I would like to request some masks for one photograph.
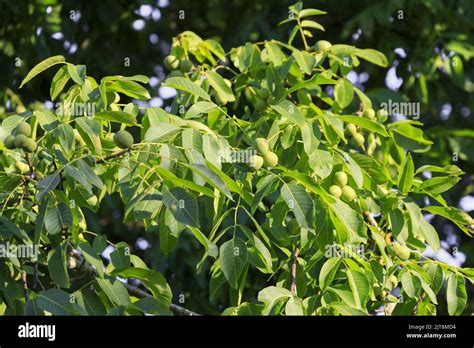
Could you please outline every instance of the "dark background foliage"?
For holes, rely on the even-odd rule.
[[[16,1],[0,0],[0,109],[0,120],[9,114],[22,111],[26,108],[41,108],[43,103],[49,101],[49,86],[52,72],[41,75],[23,89],[18,89],[20,81],[35,64],[48,56],[62,54],[72,63],[85,64],[91,76],[144,74],[153,78],[149,88],[156,106],[167,105],[170,101],[160,92],[159,84],[166,76],[160,62],[169,51],[172,37],[185,30],[190,30],[205,38],[214,38],[220,41],[226,50],[248,41],[286,38],[287,27],[277,27],[278,22],[288,15],[287,8],[295,1],[241,0],[164,1],[112,0],[90,1],[56,0]],[[376,66],[363,63],[356,81],[377,103],[387,100],[417,102],[421,104],[421,118],[428,137],[435,142],[430,151],[416,156],[415,162],[418,167],[428,162],[439,165],[453,164],[453,152],[460,158],[456,163],[468,174],[446,198],[449,204],[458,206],[460,201],[473,193],[474,137],[474,68],[474,1],[470,0],[364,0],[308,1],[304,5],[327,11],[328,15],[319,17],[318,21],[327,29],[315,38],[381,50],[389,60],[389,68],[385,71]],[[108,197],[98,214],[89,213],[87,218],[92,230],[109,235],[112,240],[125,240],[156,269],[164,272],[176,296],[184,294],[188,308],[209,314],[207,271],[195,276],[195,266],[200,259],[191,252],[194,241],[184,239],[172,254],[167,256],[159,251],[158,236],[152,232],[145,233],[141,226],[121,223],[121,208],[114,197]],[[434,222],[449,255],[457,248],[467,257],[464,266],[474,267],[474,242],[443,220]],[[266,279],[254,279],[256,289]],[[148,248],[139,250],[144,243],[140,238],[148,240]],[[473,302],[467,312],[474,309]]]

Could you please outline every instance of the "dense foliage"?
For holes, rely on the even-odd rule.
[[[38,313],[69,314],[178,314],[187,312],[171,304],[174,292],[175,302],[186,308],[187,298],[210,297],[209,305],[200,312],[232,314],[373,314],[380,310],[386,314],[435,314],[441,288],[445,283],[448,314],[461,314],[467,302],[465,283],[474,281],[474,269],[460,268],[421,256],[427,245],[436,251],[441,248],[438,233],[422,214],[431,213],[449,220],[469,236],[474,226],[470,216],[446,203],[442,195],[456,184],[464,172],[454,164],[415,166],[412,156],[426,153],[434,143],[423,136],[420,120],[405,120],[388,123],[388,112],[345,77],[365,60],[381,68],[388,65],[385,55],[376,50],[315,40],[313,36],[324,28],[310,17],[325,13],[297,5],[290,7],[290,17],[281,23],[290,27],[289,42],[269,40],[241,45],[226,52],[216,40],[204,40],[189,30],[173,39],[171,54],[164,59],[170,73],[164,84],[179,91],[169,110],[123,102],[127,98],[149,100],[150,94],[141,84],[148,83],[147,76],[107,76],[98,81],[86,74],[86,66],[67,63],[62,55],[51,57],[38,64],[24,79],[22,85],[51,66],[60,66],[51,83],[50,98],[61,102],[51,111],[45,109],[22,112],[6,118],[2,123],[3,153],[1,159],[1,232],[4,243],[39,246],[37,259],[27,260],[11,256],[1,266],[3,309],[6,314]],[[193,265],[207,293],[185,293],[134,254],[126,242],[117,242],[108,265],[100,256],[108,242],[106,234],[97,234],[84,218],[87,210],[94,212],[110,197],[120,197],[125,206],[120,219],[129,224],[138,225],[159,239],[151,251],[163,258],[173,255],[171,267],[185,262]],[[186,278],[186,274],[176,271],[174,277]],[[135,285],[145,286],[153,298]],[[423,172],[432,172],[432,178],[423,177]],[[116,279],[131,279],[128,285]]]

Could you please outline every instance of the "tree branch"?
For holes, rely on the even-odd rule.
[[[124,150],[111,154],[103,158],[99,159],[94,163],[99,164],[100,164],[104,163],[109,160],[112,159],[119,157],[123,155],[128,152],[129,152],[130,149],[124,149]]]
[[[294,252],[293,257],[291,268],[291,285],[290,289],[292,294],[296,296],[297,294],[296,278],[297,276],[297,261],[300,250],[299,247],[297,247]]]
[[[27,283],[27,279],[26,277],[27,275],[25,271],[22,271],[21,277],[22,285],[25,301],[26,303],[29,299],[29,292]]]

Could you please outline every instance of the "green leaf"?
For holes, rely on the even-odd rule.
[[[347,270],[347,277],[354,299],[356,306],[360,309],[365,308],[365,302],[369,294],[370,290],[369,286],[370,286],[369,282],[366,276],[361,272],[353,270]]]
[[[66,66],[62,66],[57,72],[53,78],[52,83],[51,81],[50,92],[51,100],[54,101],[59,95],[62,91],[69,80],[70,76],[68,72],[68,67]]]
[[[193,233],[196,238],[205,248],[205,249],[209,256],[214,257],[214,258],[218,256],[219,251],[216,245],[209,240],[199,229],[188,225],[188,229]]]
[[[202,177],[212,186],[216,188],[232,201],[234,200],[231,193],[225,183],[221,178],[205,165],[193,163],[189,167],[195,171]]]
[[[50,289],[45,291],[38,293],[35,299],[35,301],[39,308],[45,311],[49,312],[54,315],[78,315],[79,311],[76,304],[74,303],[74,299],[71,294],[68,294],[67,292],[57,289]]]
[[[452,273],[448,276],[447,280],[446,295],[449,315],[461,315],[467,303],[467,298],[464,277],[458,274]]]
[[[339,79],[335,86],[334,94],[335,96],[336,101],[342,109],[343,109],[348,106],[351,102],[353,98],[354,94],[354,90],[353,86],[351,82],[344,78],[340,78],[342,79]]]
[[[200,43],[204,46],[223,62],[227,62],[226,55],[226,54],[220,43],[216,41],[211,39],[208,39]]]
[[[300,69],[304,74],[308,74],[308,75],[312,73],[315,63],[316,62],[314,56],[309,53],[305,51],[302,51],[295,49],[292,54],[296,61]]]
[[[101,132],[101,127],[99,123],[89,117],[80,117],[75,119],[75,122],[77,126],[76,130],[77,129],[86,144],[90,150],[99,155],[102,151],[102,146],[100,138]]]
[[[329,176],[332,171],[333,167],[333,157],[331,153],[324,148],[318,148],[309,155],[309,163],[310,167],[314,170],[315,174],[322,179],[324,179]]]
[[[63,288],[70,288],[70,282],[69,275],[67,270],[66,257],[66,243],[51,250],[48,254],[48,270],[53,281],[58,285]]]
[[[119,306],[123,305],[125,306],[131,303],[130,298],[126,289],[122,283],[119,280],[110,278],[103,278],[105,279],[100,278],[96,278],[96,282],[103,291],[108,298],[114,305]]]
[[[43,110],[41,111],[37,110],[33,112],[35,113],[34,114],[37,118],[40,126],[46,131],[53,131],[60,124],[55,114],[48,110]]]
[[[129,125],[132,125],[136,123],[136,118],[131,115],[130,114],[123,111],[100,111],[102,112],[95,113],[94,117],[97,119],[102,120],[113,122],[121,123]]]
[[[75,65],[68,63],[67,64],[67,70],[69,75],[73,81],[79,85],[83,85],[85,83],[86,75],[86,66],[84,65]]]
[[[416,298],[418,293],[421,288],[421,281],[417,276],[413,275],[410,271],[407,271],[402,274],[401,278],[401,282],[403,289],[407,295],[411,298]]]
[[[68,206],[61,202],[55,206],[51,206],[47,208],[45,218],[45,227],[49,234],[57,234],[64,230],[64,229],[72,227],[72,215],[70,210]]]
[[[265,288],[258,293],[258,301],[265,303],[266,307],[266,313],[269,313],[272,309],[275,306],[282,301],[285,301],[292,297],[292,295],[290,291],[286,289],[273,286]]]
[[[122,93],[130,97],[141,100],[147,100],[151,98],[149,93],[146,88],[135,82],[130,80],[117,80],[107,88],[109,89],[118,92]]]
[[[219,250],[219,258],[222,270],[226,279],[233,288],[237,289],[240,276],[244,268],[247,263],[247,247],[243,241],[239,237],[234,237],[234,238],[222,244]]]
[[[116,248],[110,255],[111,261],[116,271],[117,270],[122,270],[130,267],[130,249],[127,243],[125,242],[120,242],[116,244]]]
[[[82,253],[83,256],[85,260],[86,261],[94,267],[97,273],[100,277],[103,277],[104,273],[103,267],[103,263],[101,259],[94,249],[89,245],[85,243],[80,243],[78,248]]]
[[[71,151],[74,143],[74,132],[72,127],[68,124],[60,124],[54,131],[54,133],[57,137],[61,146],[68,155]]]
[[[186,225],[193,226],[199,228],[199,212],[197,203],[196,198],[183,189],[178,187],[173,187],[169,189],[165,188],[163,194],[163,202],[168,208],[176,219],[178,221]]]
[[[374,64],[378,65],[382,67],[387,67],[388,63],[388,61],[386,57],[383,53],[373,49],[357,49],[354,53],[355,55],[368,61]]]
[[[314,207],[313,200],[309,194],[306,190],[293,182],[289,183],[284,183],[281,189],[281,196],[295,216],[296,219],[300,227],[310,230],[314,228]]]
[[[102,189],[104,186],[102,181],[93,170],[83,159],[79,159],[78,162],[78,168],[84,176],[88,181],[90,183],[95,186],[99,189]]]
[[[209,82],[211,86],[216,92],[219,97],[220,100],[227,102],[231,102],[235,101],[235,97],[232,90],[225,82],[221,75],[220,75],[214,71],[207,71],[206,74],[208,78]]]
[[[405,218],[402,211],[398,208],[389,211],[388,219],[391,227],[392,232],[396,240],[403,243],[407,240],[409,232],[407,223],[405,223]]]
[[[314,21],[308,20],[303,20],[300,25],[304,28],[311,28],[323,31],[325,31],[324,27],[320,24]]]
[[[156,298],[146,297],[135,302],[127,307],[141,312],[146,314],[159,315],[172,315],[172,313],[168,306],[166,306],[159,302]]]
[[[336,273],[341,262],[340,258],[335,257],[327,260],[323,265],[320,271],[319,276],[319,285],[321,289],[321,291],[325,291],[332,282],[334,279]]]
[[[327,12],[321,10],[309,8],[308,9],[304,9],[299,12],[298,17],[301,18],[307,17],[310,16],[327,14]]]
[[[133,268],[128,268],[117,273],[120,277],[128,278],[132,278],[140,280],[143,284],[153,295],[160,303],[170,305],[172,298],[172,294],[171,289],[167,283],[166,280],[162,274],[154,270],[135,267],[131,267]]]
[[[40,203],[42,201],[44,196],[49,192],[53,190],[59,185],[60,181],[60,176],[58,172],[49,175],[44,178],[38,182],[37,189],[37,199]]]
[[[436,252],[438,251],[440,247],[440,243],[439,236],[437,232],[431,224],[423,218],[421,218],[420,221],[419,230],[418,230],[433,250]]]
[[[374,132],[386,137],[388,134],[383,125],[368,119],[364,117],[359,116],[347,115],[343,115],[339,116],[339,118],[348,123],[352,123],[363,128],[368,130],[372,132]]]
[[[300,112],[297,106],[287,100],[283,100],[277,105],[271,105],[272,110],[273,109],[281,115],[296,124],[302,127],[305,123],[305,119],[304,117]]]
[[[158,229],[159,233],[160,249],[167,255],[175,248],[179,240],[180,234],[184,227],[184,226],[177,221],[169,210],[170,209],[165,209],[164,212],[160,216],[159,224]]]
[[[290,315],[300,316],[304,315],[303,307],[301,299],[295,296],[291,296],[293,297],[290,297],[286,304],[285,309],[285,313],[287,316]]]
[[[364,227],[364,221],[360,214],[359,214],[348,205],[338,199],[336,202],[330,204],[329,207],[348,234],[353,238],[363,235]]]
[[[78,305],[86,310],[87,314],[92,315],[106,315],[106,310],[104,305],[101,301],[99,297],[96,292],[88,288],[85,288],[80,291],[76,291],[74,294],[77,300]]]
[[[208,101],[210,101],[209,95],[200,87],[198,85],[187,79],[182,77],[171,77],[166,80],[163,84],[165,86],[171,87],[191,94],[195,96],[199,97]]]
[[[218,109],[218,107],[215,103],[208,101],[199,101],[191,106],[186,113],[185,116],[186,119],[191,119],[201,114],[205,114],[209,113]],[[228,86],[224,83],[227,88]]]
[[[432,144],[432,141],[426,140],[423,136],[423,132],[421,129],[414,127],[410,124],[403,121],[400,121],[390,124],[389,128],[391,129],[393,136],[397,144],[405,149],[410,150],[416,152],[423,152],[428,151]]]
[[[24,84],[25,84],[39,74],[45,70],[57,64],[62,64],[66,63],[65,58],[60,55],[56,55],[58,56],[53,56],[46,59],[36,65],[27,75],[23,80],[19,88],[22,88]]]
[[[148,142],[165,143],[171,141],[181,132],[181,128],[169,123],[160,122],[158,125],[149,128],[145,134],[144,140]]]
[[[398,182],[398,187],[400,191],[405,193],[409,191],[411,188],[413,183],[414,175],[414,164],[410,153],[405,158],[401,165],[399,173]]]
[[[460,179],[458,176],[452,175],[440,177],[434,177],[426,180],[418,186],[418,190],[422,190],[428,193],[436,195],[444,192],[452,188]]]
[[[266,41],[265,44],[265,48],[267,55],[267,59],[274,64],[275,67],[282,65],[283,60],[285,56],[278,45],[275,43]]]
[[[353,308],[348,306],[341,303],[331,303],[331,307],[335,308],[341,315],[354,316],[367,316],[367,313],[359,309]]]

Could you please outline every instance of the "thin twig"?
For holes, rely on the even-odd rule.
[[[297,261],[300,250],[298,246],[294,251],[293,258],[291,269],[291,287],[290,289],[292,294],[296,296],[297,294],[296,277],[297,279]]]
[[[41,282],[39,278],[39,276],[38,263],[35,263],[34,266],[34,270],[35,286],[38,285],[41,287],[42,291],[46,290],[45,289],[45,288]]]
[[[25,300],[25,302],[29,300],[29,292],[28,287],[26,275],[27,277],[27,275],[25,271],[22,271],[21,278],[22,282],[22,286]]]
[[[124,149],[124,150],[114,153],[103,158],[97,160],[96,163],[96,164],[100,164],[105,162],[111,159],[113,159],[121,156],[128,152],[131,149]]]

